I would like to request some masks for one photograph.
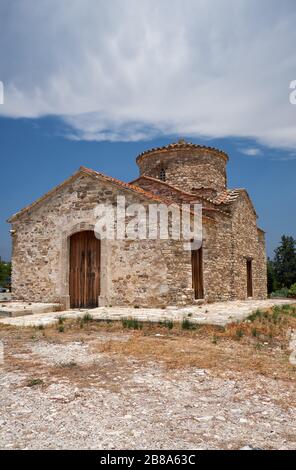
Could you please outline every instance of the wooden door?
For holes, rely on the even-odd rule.
[[[192,284],[194,291],[195,295],[195,299],[203,299],[204,297],[203,280],[203,267],[202,252],[202,248],[198,249],[200,250],[192,250]]]
[[[252,270],[252,260],[247,260],[247,296],[249,297],[253,297],[253,287]]]
[[[71,308],[94,308],[98,306],[98,297],[100,294],[100,241],[95,236],[93,231],[82,231],[71,236],[70,241],[70,273],[69,280],[70,302]]]

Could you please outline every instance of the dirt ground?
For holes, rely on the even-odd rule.
[[[88,316],[78,321],[60,320],[58,325],[45,328],[18,328],[5,325],[0,325],[0,337],[4,351],[4,360],[0,368],[0,449],[239,449],[245,446],[266,449],[296,449],[296,368],[290,362],[289,338],[296,327],[296,308],[278,307],[268,313],[257,312],[247,322],[221,327],[191,325],[189,320],[186,324],[141,324],[132,321],[120,322],[95,322]]]

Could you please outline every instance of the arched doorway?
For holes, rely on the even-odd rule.
[[[69,282],[70,306],[72,308],[94,308],[98,306],[98,298],[100,294],[100,269],[101,247],[100,240],[97,239],[93,231],[83,231],[73,234],[70,238],[70,253]]]

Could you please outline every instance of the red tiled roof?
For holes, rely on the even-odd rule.
[[[219,193],[216,198],[210,198],[206,196],[185,191],[178,188],[164,181],[148,176],[143,175],[134,180],[129,184],[132,184],[142,179],[145,179],[160,185],[163,185],[177,192],[186,196],[191,196],[192,198],[197,197],[201,199],[211,203],[215,205],[229,204],[233,202],[237,199],[239,195],[242,190],[234,189],[226,189]]]
[[[225,204],[230,204],[236,200],[238,198],[239,194],[239,190],[235,189],[225,189],[225,190],[218,194],[217,197],[212,200],[213,203],[218,205]]]
[[[67,184],[74,180],[82,173],[105,180],[122,188],[136,193],[146,198],[168,205],[175,206],[179,206],[176,202],[157,195],[132,184],[126,183],[122,181],[94,170],[81,166],[77,172],[62,183],[54,188],[32,203],[21,210],[17,213],[11,216],[8,220],[9,224],[10,223],[40,204]],[[204,218],[209,220],[214,221],[211,217],[203,216]],[[190,211],[192,214],[194,212]]]
[[[131,190],[138,193],[139,194],[159,202],[163,202],[170,203],[172,202],[153,193],[147,191],[141,188],[130,183],[127,183],[110,176],[106,175],[95,170],[89,169],[85,167],[81,166],[80,170],[92,176],[97,176],[102,178],[107,181],[115,184],[125,189]]]
[[[132,184],[142,179],[150,180],[151,181],[170,188],[182,194],[192,196],[192,193],[186,192],[170,184],[165,181],[159,179],[144,175],[142,175],[137,178],[129,183],[130,184]]]

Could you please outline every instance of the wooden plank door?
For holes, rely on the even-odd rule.
[[[253,283],[252,266],[252,260],[247,260],[247,296],[249,297],[253,297]]]
[[[70,239],[70,271],[69,280],[70,302],[71,308],[94,308],[98,306],[98,297],[100,293],[100,241],[95,236],[93,231],[84,231],[72,235]]]
[[[195,295],[195,299],[203,299],[204,297],[203,278],[203,265],[202,252],[202,248],[198,249],[200,250],[192,250],[192,259],[191,257],[192,265],[192,284],[194,291]]]

